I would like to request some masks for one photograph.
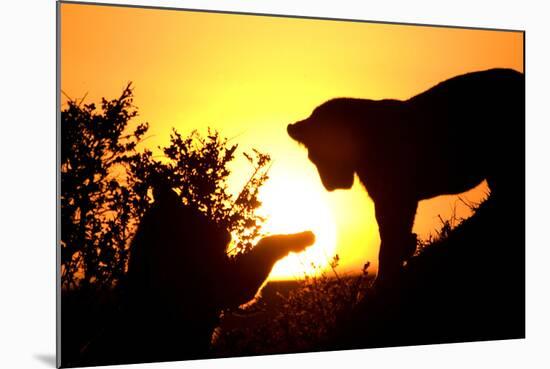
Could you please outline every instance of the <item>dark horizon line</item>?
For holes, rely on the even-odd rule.
[[[176,11],[182,11],[204,13],[243,15],[266,17],[288,18],[312,20],[341,21],[347,22],[395,25],[440,28],[446,28],[470,30],[492,31],[526,33],[526,31],[521,29],[514,29],[486,27],[447,25],[423,23],[385,21],[343,18],[334,18],[318,16],[296,15],[275,14],[267,13],[257,13],[241,11],[217,10],[172,7],[168,6],[143,5],[107,3],[64,0],[55,0],[59,4],[72,4],[111,7],[133,8]]]

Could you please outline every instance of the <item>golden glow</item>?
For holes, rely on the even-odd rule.
[[[293,276],[297,278],[303,277],[305,272],[310,275],[315,273],[312,263],[323,268],[335,253],[336,245],[336,226],[331,209],[321,189],[310,178],[303,176],[284,177],[280,176],[267,183],[261,192],[261,199],[263,203],[262,212],[267,215],[268,219],[265,225],[265,231],[274,234],[300,232],[304,230],[312,230],[316,236],[316,242],[304,252],[299,254],[293,254],[277,263],[271,274],[271,279],[283,279]]]
[[[523,37],[522,33],[281,18],[98,6],[65,3],[61,5],[61,88],[69,96],[76,98],[88,93],[86,101],[99,101],[100,96],[116,97],[128,81],[134,81],[135,105],[139,107],[141,121],[151,122],[149,137],[143,144],[159,153],[156,147],[167,144],[172,126],[185,135],[195,128],[204,130],[209,126],[232,138],[243,151],[254,147],[271,155],[274,161],[269,180],[262,193],[265,214],[272,216],[266,229],[270,232],[287,232],[313,229],[319,241],[304,255],[290,257],[276,266],[271,278],[292,278],[300,272],[298,264],[322,263],[338,252],[343,270],[356,272],[367,261],[372,261],[375,271],[379,241],[372,203],[357,180],[352,190],[327,193],[322,187],[315,168],[307,159],[307,152],[286,135],[286,124],[309,116],[314,107],[334,96],[406,99],[451,76],[496,67],[507,67],[523,71]],[[439,225],[438,213],[445,219],[451,214],[457,196],[445,196],[420,203],[414,230],[424,237]],[[247,177],[249,169],[243,159],[233,167],[231,186],[236,191]],[[483,185],[466,195],[471,201],[481,198],[487,187]],[[458,216],[468,215],[468,209],[458,204]]]

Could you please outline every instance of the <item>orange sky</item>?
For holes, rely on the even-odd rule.
[[[291,232],[310,228],[317,234],[319,242],[306,255],[292,256],[277,265],[272,275],[274,279],[298,276],[311,261],[322,264],[336,252],[340,255],[343,271],[358,270],[367,259],[376,264],[379,240],[372,203],[357,180],[352,190],[327,193],[323,188],[315,168],[307,159],[307,152],[286,135],[286,124],[309,116],[314,107],[332,97],[389,98],[406,99],[453,75],[496,67],[507,67],[523,71],[523,33],[505,32],[256,16],[85,5],[61,4],[61,89],[74,99],[88,93],[86,101],[99,101],[100,96],[117,97],[128,81],[134,81],[135,102],[140,112],[140,121],[150,122],[149,139],[143,144],[153,149],[167,143],[173,126],[185,135],[196,127],[203,131],[209,126],[234,139],[242,149],[256,148],[271,155],[273,159],[270,179],[263,190],[264,212],[271,217],[266,227],[269,232]],[[445,196],[420,203],[414,230],[424,238],[439,225],[438,214],[447,219],[457,201],[457,196]],[[232,186],[237,189],[248,174],[243,161],[233,167]],[[483,185],[464,196],[470,200],[478,200],[486,189]],[[458,215],[467,215],[466,206],[457,204]]]

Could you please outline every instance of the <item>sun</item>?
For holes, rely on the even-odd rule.
[[[292,253],[275,265],[269,277],[270,280],[282,280],[303,278],[305,274],[312,275],[326,267],[336,252],[336,227],[331,210],[326,200],[326,196],[316,182],[311,183],[308,177],[303,178],[273,178],[261,189],[260,198],[262,202],[261,213],[268,218],[263,229],[267,234],[291,233],[309,230],[315,234],[316,242],[302,253],[296,254]],[[319,268],[313,268],[312,263]]]

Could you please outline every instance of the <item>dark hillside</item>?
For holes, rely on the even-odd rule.
[[[475,214],[438,240],[424,248],[417,256],[410,260],[403,273],[399,285],[393,286],[392,291],[370,292],[350,317],[342,320],[340,330],[331,341],[330,348],[374,347],[520,338],[525,336],[525,276],[524,263],[525,257],[524,222],[524,205],[521,201],[516,205],[505,206],[492,196],[478,207]]]

